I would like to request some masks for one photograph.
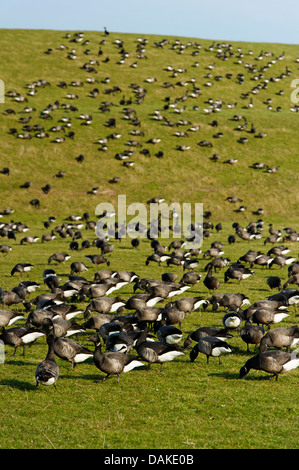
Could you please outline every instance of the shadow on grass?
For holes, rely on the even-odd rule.
[[[17,389],[21,391],[30,391],[35,390],[36,387],[35,384],[26,382],[24,381],[13,379],[4,379],[0,381],[0,385],[3,386],[9,386],[9,387]]]

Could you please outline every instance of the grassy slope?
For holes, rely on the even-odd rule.
[[[52,85],[40,90],[27,102],[38,110],[32,114],[32,123],[45,123],[46,131],[66,115],[71,117],[76,137],[61,144],[51,143],[52,138],[23,141],[7,133],[12,126],[22,131],[19,119],[25,106],[8,98],[2,109],[11,107],[18,112],[13,116],[1,116],[0,125],[2,147],[0,165],[10,167],[10,176],[1,175],[1,206],[14,208],[15,213],[1,220],[23,221],[30,227],[30,234],[41,236],[45,231],[42,223],[52,214],[60,224],[69,214],[90,212],[92,220],[97,203],[109,201],[116,205],[117,194],[126,194],[128,202],[144,202],[154,196],[165,197],[167,202],[204,202],[204,210],[212,210],[212,222],[223,222],[223,231],[204,240],[203,251],[215,240],[223,241],[226,255],[234,261],[250,248],[265,252],[269,246],[262,245],[270,222],[281,228],[292,225],[298,230],[296,180],[297,157],[296,113],[290,112],[290,83],[296,72],[296,46],[232,43],[235,56],[224,62],[216,58],[216,50],[209,51],[210,42],[194,39],[201,47],[199,56],[191,55],[197,48],[190,44],[181,55],[173,46],[174,37],[161,49],[153,45],[164,38],[151,36],[145,48],[146,59],[136,59],[137,35],[111,34],[102,46],[103,56],[97,56],[102,33],[86,33],[89,45],[71,43],[62,31],[0,31],[2,77],[8,90],[15,90],[26,96],[26,84],[41,78],[47,79]],[[73,372],[62,360],[58,392],[46,389],[34,394],[34,369],[45,353],[44,339],[28,349],[25,357],[7,358],[2,368],[1,390],[3,419],[0,446],[4,448],[251,448],[292,448],[298,446],[298,436],[294,431],[298,405],[294,392],[298,374],[294,372],[274,384],[264,379],[265,375],[252,372],[245,381],[238,381],[238,371],[249,356],[236,332],[232,341],[235,354],[225,357],[221,367],[213,360],[208,367],[202,356],[193,364],[188,363],[188,354],[165,367],[161,375],[154,365],[149,374],[140,370],[122,377],[118,386],[114,378],[96,386],[93,381],[99,374],[90,362],[79,366]],[[69,240],[57,239],[48,244],[37,243],[31,247],[19,244],[22,234],[17,234],[17,241],[8,241],[14,250],[0,262],[1,287],[8,290],[18,283],[9,273],[17,261],[32,261],[35,267],[29,279],[40,281],[49,256],[55,251],[68,251]],[[140,276],[158,278],[169,267],[152,265],[145,267],[145,259],[152,252],[148,240],[143,240],[138,251],[132,250],[128,239],[118,243],[111,257],[111,269],[134,269]],[[136,137],[129,135],[134,126],[123,119],[123,107],[119,102],[123,96],[134,101],[129,106],[135,108],[144,136],[135,138],[153,154],[158,150],[164,151],[164,158],[146,157],[134,150],[135,167],[127,170],[114,156],[128,148],[127,141]],[[244,65],[247,61],[256,64],[258,69],[285,51],[286,58],[264,71],[264,78],[278,76],[288,67],[293,73],[277,83],[270,82],[267,89],[253,96],[254,109],[244,109],[250,99],[241,100],[241,94],[251,91],[257,83]],[[264,207],[265,232],[262,240],[248,243],[241,241],[230,247],[226,237],[233,232],[232,222],[237,221],[243,225],[256,218],[251,213],[259,207]],[[270,272],[256,267],[254,276],[240,285],[223,282],[223,273],[219,273],[222,291],[247,294],[252,302],[270,295],[265,281]],[[165,97],[180,98],[193,86],[181,87],[175,83],[195,77],[201,92],[199,98],[189,98],[178,106],[187,106],[182,116],[163,109]],[[184,336],[202,324],[220,325],[224,310],[213,313],[209,309],[204,313],[195,311],[183,321]],[[173,137],[175,130],[185,130],[190,126],[168,127],[151,117],[157,108],[170,120],[186,119],[201,126],[199,131],[184,138]],[[45,122],[39,118],[40,111],[57,100],[64,104],[66,92],[75,92],[80,98],[71,102],[79,111],[67,112],[60,108],[52,113],[53,120]],[[258,140],[248,133],[234,131],[237,124],[231,117],[241,113],[268,137]],[[123,135],[119,140],[108,140],[108,152],[99,152],[97,140],[114,131],[103,126],[111,116],[117,119],[116,131]],[[235,214],[233,206],[223,200],[232,193],[240,196],[247,207],[245,214]],[[207,115],[203,112],[209,98],[224,100],[223,112]],[[280,168],[277,174],[269,174],[251,169],[250,165],[258,160]],[[131,86],[133,82],[147,89],[144,103],[137,105]],[[125,50],[131,53],[123,65],[119,64],[119,49],[114,40],[123,37]],[[212,76],[221,75],[223,79],[206,88],[207,65],[215,63]],[[91,58],[98,59],[97,74],[88,74],[80,67]],[[85,87],[62,89],[56,86],[61,81],[83,80]],[[69,61],[65,50],[58,50],[60,43],[77,50],[78,60]],[[168,65],[186,68],[186,72],[173,77],[163,69]],[[188,291],[188,295],[208,295],[207,289],[201,283]],[[94,116],[91,127],[81,126],[80,112]],[[54,268],[65,281],[69,274],[69,263]],[[269,111],[264,101],[272,97],[273,107],[282,106],[282,112]],[[106,96],[103,90],[119,85],[121,93]],[[106,100],[111,101],[110,112],[103,113],[97,108]],[[41,209],[35,210],[28,203],[35,196],[41,200]],[[198,142],[204,139],[213,141],[213,149],[199,147]],[[187,143],[192,148],[187,152],[176,151],[177,143]],[[92,100],[87,94],[97,85],[100,90],[100,96]],[[225,165],[221,161],[234,156],[239,160],[235,166]],[[261,50],[273,52],[273,57],[256,60]],[[85,260],[85,250],[72,254],[72,260]],[[294,310],[284,324],[289,326],[298,320]],[[95,76],[99,81],[95,86],[85,83],[86,76]],[[132,295],[132,285],[121,290],[123,299]],[[93,231],[83,231],[83,238],[91,241],[96,237]],[[155,146],[145,142],[152,137],[161,137],[161,143]],[[236,141],[242,135],[248,135],[249,143],[243,146]],[[29,191],[18,188],[25,180],[33,182]],[[48,195],[42,194],[41,187],[50,182],[52,189]],[[109,185],[109,179],[116,175],[122,178],[118,185]],[[286,280],[287,269],[270,271]],[[244,53],[243,64],[237,64],[239,45]],[[98,196],[86,194],[93,186],[99,186]],[[216,164],[209,159],[216,151],[222,157]],[[52,177],[61,169],[67,172],[61,180]],[[86,156],[83,164],[76,163],[75,157],[82,153]],[[237,73],[244,73],[244,84],[236,83]],[[169,80],[176,88],[165,89],[162,84]],[[93,279],[95,268],[89,265],[88,279]],[[216,131],[224,132],[223,139],[212,138]],[[297,256],[298,243],[291,245],[292,255]],[[238,102],[237,108],[227,109],[226,103]],[[216,118],[220,124],[216,130],[209,125]],[[150,75],[158,80],[154,83],[143,82]],[[79,340],[88,346],[87,333]],[[50,46],[54,50],[51,55],[43,54]],[[227,72],[233,73],[233,80],[224,78]],[[201,260],[199,271],[203,272],[206,262]],[[100,83],[105,77],[110,77],[110,84]],[[88,47],[92,51],[88,57],[83,51]],[[180,38],[184,45],[193,40]],[[284,96],[275,94],[284,88]],[[130,67],[136,60],[138,68]],[[109,55],[110,62],[102,62]],[[179,274],[182,269],[172,268]]]

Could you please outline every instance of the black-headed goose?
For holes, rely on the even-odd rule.
[[[256,325],[245,324],[243,328],[241,329],[240,334],[241,339],[247,344],[247,352],[250,352],[249,347],[250,344],[254,344],[256,348],[257,346],[263,337],[264,333],[265,333],[264,329],[260,326]]]
[[[102,353],[101,348],[101,342],[99,336],[95,334],[87,338],[94,343],[95,347],[93,358],[94,363],[97,368],[107,375],[100,381],[104,381],[111,375],[118,375],[117,384],[120,380],[120,374],[125,373],[139,367],[145,366],[138,359],[135,355],[126,354],[115,352],[110,352]]]
[[[290,327],[284,327],[272,329],[272,330],[267,332],[265,336],[261,339],[260,346],[260,352],[265,352],[269,348],[276,348],[280,349],[285,348],[289,351],[292,348],[296,347],[299,343],[299,329],[298,324]]]
[[[188,335],[186,339],[185,338],[184,347],[185,349],[189,348],[192,343],[192,341],[197,342],[202,338],[209,336],[216,337],[221,340],[225,341],[225,340],[234,337],[225,329],[221,329],[217,327],[211,327],[207,326],[209,327],[200,327]]]
[[[240,370],[239,378],[245,377],[249,372],[252,369],[259,371],[263,371],[270,374],[274,374],[269,378],[275,377],[276,382],[280,374],[286,373],[298,367],[299,365],[299,359],[296,354],[284,351],[278,350],[273,350],[260,353],[254,357],[250,358]]]
[[[177,357],[184,355],[175,345],[171,345],[165,344],[159,341],[151,341],[147,340],[147,328],[141,332],[139,337],[135,345],[136,351],[140,359],[148,362],[147,371],[149,371],[151,364],[157,363],[161,365],[160,372],[162,372],[164,363],[174,360]]]
[[[0,340],[2,340],[4,344],[14,347],[14,351],[13,356],[14,356],[18,347],[23,347],[23,357],[25,354],[25,348],[26,344],[32,343],[40,337],[44,336],[44,333],[34,328],[26,326],[19,326],[21,327],[16,327],[8,329],[7,330],[3,329],[2,333],[0,336]]]
[[[16,312],[4,310],[0,310],[0,329],[2,329],[8,327],[9,327],[16,322],[20,320],[25,320],[25,318],[20,312]]]
[[[219,365],[222,364],[221,359],[221,355],[224,354],[231,353],[232,351],[228,344],[224,341],[214,336],[208,336],[201,338],[198,342],[193,348],[190,353],[190,362],[194,362],[197,357],[199,352],[205,354],[207,359],[207,363],[209,363],[209,357],[218,357]]]
[[[49,319],[45,319],[43,323],[44,328],[47,336],[52,334],[54,337],[54,353],[61,359],[72,363],[72,369],[75,368],[76,364],[86,361],[89,358],[93,357],[93,352],[87,348],[74,341],[67,338],[63,338],[55,336],[55,328],[53,322]]]
[[[59,376],[59,367],[55,360],[54,347],[54,335],[51,334],[47,336],[48,351],[45,360],[39,363],[36,369],[35,375],[36,385],[36,390],[40,384],[44,385],[49,386],[53,385],[56,390],[56,383]]]
[[[105,297],[100,297],[94,298],[91,302],[86,308],[85,312],[84,313],[84,319],[88,319],[89,317],[91,312],[104,313],[104,314],[108,313],[112,313],[118,311],[118,309],[120,309],[125,306],[125,302],[123,302],[120,298],[116,297],[113,298],[104,296]]]

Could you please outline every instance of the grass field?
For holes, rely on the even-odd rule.
[[[298,78],[297,45],[213,42],[199,39],[132,35],[119,33],[86,32],[82,35],[75,32],[0,30],[1,78],[5,85],[5,103],[0,104],[0,126],[1,140],[0,169],[9,167],[9,174],[0,174],[2,223],[21,222],[29,228],[27,233],[14,231],[16,239],[9,239],[2,233],[1,243],[13,248],[0,262],[0,288],[11,291],[23,278],[38,282],[41,288],[29,298],[50,290],[43,282],[43,271],[51,266],[64,283],[68,280],[72,261],[83,261],[89,270],[81,275],[91,282],[98,269],[85,258],[100,251],[92,244],[96,237],[94,230],[84,227],[78,244],[87,239],[91,244],[89,249],[70,250],[71,236],[41,243],[42,235],[67,222],[68,216],[89,214],[89,221],[97,221],[96,208],[99,203],[110,203],[117,209],[118,195],[126,195],[127,205],[136,202],[146,204],[153,197],[165,198],[166,203],[203,203],[203,210],[211,212],[212,227],[203,241],[197,272],[202,275],[202,280],[183,295],[211,297],[203,282],[207,261],[203,255],[216,240],[223,244],[224,256],[235,262],[250,249],[266,253],[273,245],[264,243],[269,234],[269,223],[286,235],[284,229],[291,226],[299,233],[298,210],[298,116],[291,100],[291,80]],[[157,364],[121,375],[120,383],[112,376],[101,384],[94,381],[105,376],[94,365],[91,359],[71,370],[71,364],[56,358],[61,370],[56,387],[40,387],[35,391],[35,368],[48,352],[45,338],[39,339],[21,355],[21,349],[12,357],[13,349],[5,346],[5,361],[0,366],[1,422],[0,449],[289,449],[298,448],[298,369],[273,381],[263,372],[252,371],[242,380],[238,379],[240,369],[251,355],[236,330],[229,342],[233,352],[224,356],[221,366],[214,357],[207,364],[205,356],[200,355],[192,364],[188,353],[165,365],[161,373]],[[133,249],[128,235],[121,241],[110,238],[115,250],[109,256],[111,270],[135,271],[140,278],[160,279],[163,272],[175,272],[181,278],[184,269],[180,266],[144,262],[153,251],[149,238],[142,238],[138,249]],[[215,274],[221,283],[217,292],[236,292],[245,294],[252,304],[272,294],[266,282],[270,275],[282,277],[283,284],[288,278],[288,268],[253,266],[254,275],[245,280],[224,282],[224,270]],[[182,324],[183,338],[200,326],[222,326],[223,308],[214,313],[209,305],[186,316]],[[235,244],[228,244],[228,236],[235,233],[233,222],[245,227],[259,219],[264,223],[261,238],[245,241],[238,237]],[[33,263],[34,267],[28,276],[10,275],[17,262]],[[47,263],[53,252],[68,252],[72,258],[63,264]],[[271,328],[298,324],[298,312],[290,306],[289,317]],[[122,299],[127,300],[133,295],[133,283],[116,292]],[[134,167],[125,167],[117,156],[129,150]],[[89,339],[91,329],[73,339],[92,349]],[[291,249],[290,255],[298,260],[298,242],[281,241]],[[259,161],[279,171],[272,173],[251,167]],[[27,234],[40,237],[35,244],[19,243]],[[51,128],[64,124],[62,118],[67,118],[72,125],[56,133]],[[47,136],[38,139],[36,125],[42,125]],[[170,245],[172,233],[168,238],[159,237],[161,245]],[[236,195],[243,201],[232,204],[225,199]],[[6,308],[27,313],[21,304]],[[87,302],[75,300],[76,305],[85,310]],[[40,200],[39,209],[29,204],[32,199]],[[111,117],[117,122],[115,128],[106,126]],[[43,226],[50,216],[56,219],[49,227]],[[177,149],[178,144],[190,147],[186,152]],[[32,135],[28,140],[20,137],[24,131]],[[121,178],[118,184],[109,183],[114,176]],[[212,146],[199,146],[202,140],[208,140]],[[61,143],[52,142],[57,136],[66,139]],[[42,189],[47,183],[51,188],[47,195]],[[83,314],[74,319],[80,324],[84,321]],[[235,164],[223,163],[230,158],[238,160]],[[155,144],[148,142],[154,137],[162,140]],[[19,187],[26,182],[32,183],[28,189]],[[223,224],[219,233],[214,228],[217,223]],[[75,159],[80,155],[85,156],[81,164]],[[244,212],[237,211],[241,204],[247,208]],[[92,116],[89,125],[83,115]],[[239,138],[247,138],[248,142],[241,144]],[[175,133],[183,131],[187,134],[179,137]],[[140,153],[148,148],[150,156]],[[260,208],[264,209],[261,215],[254,213]],[[108,137],[106,145],[98,141]],[[214,154],[220,155],[216,162],[212,158]],[[45,119],[46,108],[51,118]],[[66,136],[71,130],[75,138]],[[55,176],[62,170],[64,177]],[[249,132],[253,124],[256,133]]]

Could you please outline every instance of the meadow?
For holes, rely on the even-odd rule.
[[[2,224],[21,223],[29,229],[26,233],[12,229],[15,237],[10,239],[1,231],[1,243],[9,245],[12,250],[0,260],[0,288],[9,291],[23,280],[36,281],[41,287],[27,299],[50,291],[43,281],[43,270],[53,268],[64,284],[70,276],[70,266],[73,261],[83,261],[89,270],[80,274],[92,282],[95,273],[106,266],[94,266],[85,256],[101,252],[93,243],[97,237],[94,229],[87,227],[86,221],[97,221],[96,207],[103,202],[117,207],[118,195],[125,195],[127,204],[138,202],[147,206],[150,198],[159,197],[168,203],[202,203],[207,226],[196,270],[203,279],[180,296],[201,296],[206,300],[212,295],[203,283],[208,262],[204,255],[214,241],[222,242],[225,257],[235,262],[249,250],[267,253],[273,245],[265,242],[271,224],[282,233],[281,240],[273,246],[285,244],[291,251],[289,255],[298,260],[299,241],[288,241],[286,229],[291,226],[298,234],[298,110],[291,100],[292,80],[298,77],[297,45],[236,43],[221,40],[209,41],[196,38],[146,37],[121,33],[83,32],[0,30],[1,78],[5,85],[5,103],[0,104],[0,126],[1,140],[0,169],[9,169],[0,174]],[[5,347],[5,362],[0,364],[1,426],[0,449],[293,449],[298,447],[298,369],[271,381],[267,373],[252,371],[243,379],[238,378],[240,369],[255,352],[249,351],[235,329],[229,342],[233,353],[224,355],[220,366],[216,357],[208,362],[203,354],[190,363],[189,352],[164,365],[162,373],[157,363],[122,375],[118,384],[115,376],[99,384],[94,381],[104,376],[90,359],[72,369],[71,364],[56,358],[61,371],[56,387],[35,387],[35,369],[47,352],[46,338],[42,337],[26,349],[24,357],[20,347],[14,356],[12,347]],[[132,248],[130,235],[121,240],[109,238],[115,249],[108,255],[111,271],[133,271],[141,278],[160,279],[164,272],[178,274],[177,283],[184,273],[182,266],[145,261],[153,251],[150,238],[141,238],[138,249]],[[280,276],[283,285],[288,279],[288,266],[269,268],[255,265],[253,276],[245,280],[224,282],[225,269],[214,273],[221,283],[218,292],[246,294],[252,304],[273,294],[266,282],[269,276]],[[220,308],[214,313],[210,305],[186,315],[182,323],[183,340],[199,326],[221,326],[226,309]],[[228,236],[235,235],[234,222],[246,228],[260,220],[264,221],[258,238],[244,240],[237,236],[235,243],[228,243]],[[298,324],[298,312],[294,306],[289,306],[289,317],[271,328]],[[18,262],[32,263],[34,267],[28,275],[10,274]],[[54,252],[67,252],[72,258],[63,264],[47,263]],[[87,339],[94,331],[87,330],[73,339],[91,349],[94,345]],[[131,282],[116,293],[126,302],[132,295],[134,286]],[[167,247],[175,236],[172,231],[167,239],[160,232],[159,243]],[[63,225],[74,230],[63,238],[55,229]],[[69,245],[80,230],[79,248],[72,251]],[[4,308],[28,313],[21,303]],[[85,310],[88,301],[66,300]],[[57,238],[42,243],[42,235],[53,232]],[[34,244],[20,242],[27,235],[38,237]],[[84,322],[83,312],[74,319],[79,325]],[[226,199],[235,195],[241,200],[233,204]],[[264,169],[253,168],[258,161],[266,164]],[[90,248],[82,249],[82,240],[90,241]],[[81,217],[79,222],[68,219],[73,215]],[[211,142],[207,147],[198,144],[205,140]],[[38,198],[39,208],[29,203]],[[38,136],[40,129],[42,125],[45,137]],[[110,183],[114,177],[119,177],[119,183]],[[116,127],[108,127],[113,117]],[[63,137],[62,143],[55,142],[56,137]],[[224,163],[233,157],[236,163]],[[182,145],[189,147],[184,151],[178,149]],[[81,230],[75,225],[83,221]],[[222,230],[214,229],[221,222]],[[124,166],[129,160],[134,166]]]

